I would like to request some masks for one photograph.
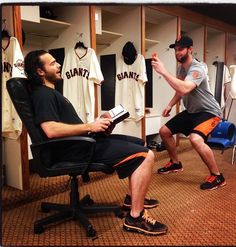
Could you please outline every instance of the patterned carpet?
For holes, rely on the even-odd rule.
[[[89,218],[99,236],[94,240],[87,237],[83,228],[75,221],[65,222],[48,227],[43,234],[37,235],[33,234],[33,222],[45,216],[45,213],[40,212],[40,202],[45,201],[64,203],[70,201],[67,189],[68,177],[43,179],[33,175],[31,179],[31,189],[25,193],[7,187],[3,189],[2,196],[4,209],[2,215],[2,246],[9,246],[236,246],[236,165],[230,165],[232,149],[226,150],[222,155],[220,151],[214,150],[219,166],[227,181],[227,185],[217,190],[209,191],[200,191],[199,186],[207,175],[207,170],[194,150],[187,144],[181,142],[179,159],[183,162],[184,172],[166,175],[157,175],[156,170],[168,161],[167,152],[156,153],[157,159],[148,193],[149,197],[157,198],[160,202],[160,206],[149,210],[149,214],[155,219],[168,225],[169,229],[168,234],[156,237],[124,232],[122,228],[123,220],[108,213],[93,215]],[[123,199],[126,192],[128,179],[121,180],[115,175],[99,175],[92,176],[91,183],[81,185],[81,196],[89,193],[96,202],[116,203],[122,205]]]

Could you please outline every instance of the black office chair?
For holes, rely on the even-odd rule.
[[[80,200],[79,198],[78,183],[78,175],[82,176],[84,180],[89,180],[89,173],[99,171],[110,175],[114,171],[111,167],[101,163],[92,163],[91,161],[96,143],[95,139],[88,137],[77,136],[62,138],[58,138],[45,141],[44,135],[41,129],[35,125],[32,104],[29,93],[27,79],[19,78],[13,78],[7,81],[7,89],[14,105],[31,138],[32,143],[31,148],[36,170],[40,177],[49,177],[65,175],[69,175],[71,179],[70,201],[69,205],[42,202],[41,209],[43,212],[47,212],[51,210],[56,210],[60,212],[34,222],[34,233],[39,234],[43,232],[46,225],[59,221],[69,219],[78,220],[86,230],[87,236],[92,237],[96,236],[96,232],[85,214],[88,213],[109,212],[114,212],[116,216],[121,217],[123,216],[121,207],[117,205],[95,205],[92,199],[87,195]],[[64,147],[68,147],[75,144],[86,150],[82,162],[54,161],[55,154]]]

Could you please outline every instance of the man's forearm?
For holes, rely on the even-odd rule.
[[[91,129],[89,124],[65,124],[60,122],[48,121],[50,122],[45,122],[41,124],[41,127],[49,139],[50,138],[55,138],[69,136],[86,134],[91,131]]]
[[[184,81],[177,78],[172,75],[168,72],[164,73],[166,74],[162,74],[162,75],[164,78],[168,83],[176,92],[178,95],[182,95],[186,94],[187,91],[186,84]]]
[[[172,108],[176,103],[177,105],[177,101],[178,103],[181,98],[181,96],[176,93],[175,94],[171,100],[168,105],[169,106]]]

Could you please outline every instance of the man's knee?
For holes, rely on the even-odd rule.
[[[161,127],[159,131],[159,133],[162,139],[166,139],[164,138],[168,137],[172,136],[172,134],[170,130],[169,131],[169,127],[168,129],[165,125]]]
[[[149,150],[146,157],[146,161],[152,166],[154,166],[155,159],[155,155],[153,151],[151,150]]]
[[[153,169],[155,161],[155,155],[152,150],[149,150],[145,159],[141,164],[141,165],[137,167],[137,168],[131,175],[131,177],[135,177],[134,176],[133,174],[149,172]]]
[[[200,135],[196,134],[191,134],[189,137],[189,139],[193,147],[197,147],[203,144],[204,144],[204,140]]]

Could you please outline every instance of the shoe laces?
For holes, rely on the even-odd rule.
[[[156,220],[150,217],[148,214],[147,210],[144,210],[144,212],[142,216],[143,219],[148,222],[152,224],[153,226],[156,222]]]
[[[217,177],[216,175],[211,175],[206,177],[206,182],[212,183]]]

